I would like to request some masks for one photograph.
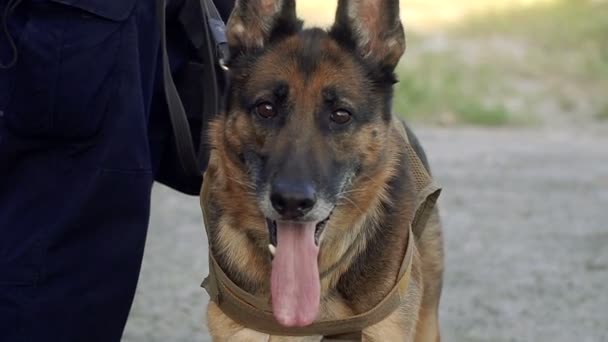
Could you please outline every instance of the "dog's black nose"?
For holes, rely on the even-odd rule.
[[[281,182],[279,181],[272,184],[270,199],[273,207],[285,219],[295,219],[300,218],[310,211],[316,203],[316,195],[315,190],[312,184],[299,183]]]

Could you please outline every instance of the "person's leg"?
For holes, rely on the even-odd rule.
[[[123,0],[80,0],[72,6],[49,1],[23,2],[11,16],[11,32],[18,43],[19,59],[14,67],[0,72],[0,341],[119,341],[126,321],[136,286],[144,247],[153,177],[148,140],[148,115],[156,67],[158,46],[153,1]],[[0,38],[0,59],[8,58],[5,38]]]
[[[10,16],[9,29],[18,45],[19,59],[14,68],[0,68],[0,341],[119,341],[135,292],[142,257],[148,220],[151,184],[159,165],[175,159],[175,151],[169,151],[171,132],[158,78],[158,24],[155,13],[155,1],[139,0],[39,0],[22,2]],[[183,43],[186,39],[178,28],[170,30],[171,57],[176,68],[189,52]],[[0,66],[13,59],[8,38],[0,33]],[[0,0],[2,14],[7,5],[16,1]],[[180,179],[170,179],[167,184],[175,187]],[[220,0],[215,3],[232,4],[232,0]],[[176,8],[169,17],[179,14]]]

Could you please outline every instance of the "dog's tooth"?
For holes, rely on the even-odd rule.
[[[273,256],[275,255],[276,251],[276,247],[274,245],[270,244],[268,246],[269,251],[272,255]]]

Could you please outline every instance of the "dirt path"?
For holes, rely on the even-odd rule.
[[[445,188],[440,201],[446,238],[447,268],[441,307],[442,332],[445,341],[608,341],[608,230],[608,127],[595,127],[575,132],[540,130],[418,129],[418,133],[429,155],[434,173]],[[130,342],[181,342],[208,341],[203,322],[203,309],[208,297],[198,286],[206,272],[206,245],[196,198],[179,195],[158,185],[154,190],[152,219],[139,288],[123,340]]]

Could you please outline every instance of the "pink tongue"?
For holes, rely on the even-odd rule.
[[[316,223],[277,222],[277,241],[276,252],[272,264],[271,286],[272,302],[274,315],[278,322],[285,326],[307,326],[314,322],[318,313],[320,300],[320,284],[318,266],[318,255],[319,249],[314,240]]]

